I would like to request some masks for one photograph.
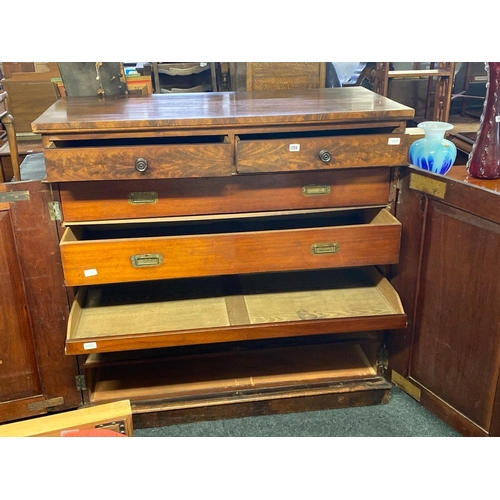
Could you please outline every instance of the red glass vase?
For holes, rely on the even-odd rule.
[[[495,179],[500,178],[500,62],[488,62],[486,66],[487,75],[486,96],[483,110],[476,139],[468,159],[467,166],[467,170],[472,177],[487,179]]]

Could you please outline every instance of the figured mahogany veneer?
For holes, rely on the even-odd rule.
[[[379,352],[385,329],[404,328],[407,319],[397,294],[377,267],[398,262],[402,226],[392,213],[396,189],[393,168],[407,164],[406,122],[414,110],[360,87],[295,91],[154,95],[123,98],[61,98],[33,123],[33,131],[42,134],[48,181],[53,185],[59,201],[65,229],[59,245],[66,285],[77,288],[68,325],[66,354],[87,356],[85,367],[88,386],[85,399],[89,404],[130,396],[135,414],[186,415],[203,407],[229,416],[262,404],[277,411],[386,402],[390,385],[385,381]],[[163,372],[162,363],[149,363],[145,351],[180,349],[189,351],[181,361],[172,353],[169,358],[172,378]],[[234,344],[236,351],[245,341],[245,357],[205,354],[202,348]],[[116,360],[112,355],[136,351],[138,371],[129,371],[128,359]],[[295,348],[266,350],[270,341],[295,341]],[[220,364],[236,362],[235,382],[226,383],[232,372]],[[322,363],[324,370],[314,370],[312,357]],[[181,375],[192,369],[186,386]],[[88,360],[99,355],[98,366]],[[271,363],[268,371],[259,363]]]

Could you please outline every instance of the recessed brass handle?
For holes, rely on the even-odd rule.
[[[145,267],[153,267],[161,265],[163,262],[163,256],[160,254],[137,254],[132,256],[131,255],[131,260],[132,266],[136,268]]]
[[[138,158],[135,162],[135,168],[137,171],[142,173],[143,172],[148,168],[148,164],[146,159],[142,158]]]
[[[330,162],[330,161],[332,157],[330,152],[326,150],[321,150],[319,153],[319,157],[322,162],[326,163]]]
[[[319,243],[311,245],[311,253],[314,255],[333,254],[338,253],[339,249],[339,244],[336,242],[333,242],[329,243]]]

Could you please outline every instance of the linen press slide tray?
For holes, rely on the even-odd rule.
[[[234,341],[243,340],[300,336],[306,334],[313,335],[404,328],[407,321],[399,297],[390,284],[374,267],[355,269],[334,269],[303,272],[273,273],[209,277],[160,281],[112,284],[80,288],[74,301],[69,320],[66,347],[66,354],[83,354]]]

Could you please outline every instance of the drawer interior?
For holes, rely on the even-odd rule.
[[[381,329],[405,327],[406,317],[398,296],[387,280],[374,268],[354,268],[350,269],[333,269],[308,272],[290,272],[157,281],[83,287],[79,289],[70,314],[66,350],[68,354],[117,351],[178,345],[187,345],[250,339],[279,337],[321,333],[339,333],[373,328],[379,317]]]
[[[394,131],[394,127],[377,127],[375,128],[350,128],[322,130],[294,131],[261,133],[239,134],[238,135],[239,140],[246,141],[244,140],[253,141],[259,140],[282,139],[318,138],[327,137],[334,137],[354,135],[390,134]]]
[[[228,216],[221,218],[194,217],[190,219],[174,220],[145,221],[136,223],[121,222],[117,223],[113,222],[75,226],[69,225],[61,241],[62,244],[78,241],[91,241],[105,239],[118,239],[164,237],[172,236],[237,233],[330,227],[356,226],[366,224],[374,225],[401,224],[386,209],[375,208],[369,209],[326,211],[311,210],[304,213],[290,213],[270,215],[265,213],[252,216]]]
[[[340,339],[336,342],[300,339],[300,342],[276,343],[268,342],[264,348],[256,342],[236,343],[233,348],[227,348],[205,352],[197,348],[185,349],[183,354],[175,354],[163,349],[156,354],[146,351],[137,351],[136,356],[127,356],[128,353],[88,355],[84,364],[92,404],[121,399],[130,399],[135,402],[140,401],[168,400],[179,403],[189,399],[193,405],[196,398],[213,401],[219,398],[238,395],[247,397],[258,396],[280,390],[319,387],[345,381],[364,381],[376,379],[377,375],[376,365],[378,340],[376,334],[367,333],[364,339]]]
[[[200,136],[180,136],[164,137],[160,136],[150,137],[116,137],[100,138],[78,139],[53,139],[49,145],[49,149],[97,148],[106,147],[104,148],[116,147],[139,146],[186,145],[228,143],[228,137],[224,135],[202,135]]]

